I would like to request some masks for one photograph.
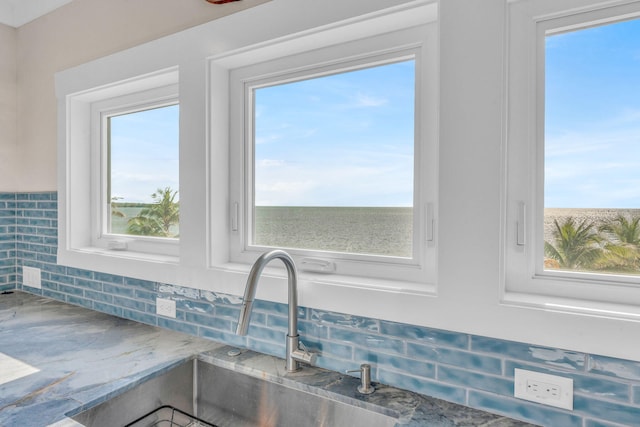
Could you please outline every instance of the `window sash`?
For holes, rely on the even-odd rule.
[[[92,140],[92,222],[91,243],[94,247],[122,252],[147,253],[160,255],[179,256],[179,238],[173,238],[109,233],[110,211],[111,207],[107,200],[109,192],[109,130],[108,121],[110,117],[129,114],[147,110],[179,104],[177,83],[93,102],[91,106]]]
[[[253,104],[252,96],[253,88],[344,71],[411,59],[415,60],[416,92],[415,96],[414,183],[413,254],[411,258],[356,254],[300,249],[290,249],[302,270],[316,271],[316,262],[302,262],[311,258],[323,265],[327,263],[337,266],[335,270],[347,276],[352,276],[432,283],[435,279],[435,251],[432,242],[427,242],[427,223],[432,224],[434,208],[428,197],[433,197],[434,182],[425,183],[422,177],[434,176],[424,171],[436,169],[431,164],[436,158],[427,155],[433,148],[434,141],[423,140],[421,125],[433,122],[426,119],[426,111],[420,108],[427,86],[423,80],[425,69],[422,64],[423,38],[413,39],[420,29],[405,30],[404,36],[411,35],[411,42],[397,43],[397,35],[388,39],[392,42],[389,46],[380,47],[379,39],[375,38],[348,43],[344,46],[324,48],[311,56],[307,53],[234,69],[230,71],[231,133],[231,168],[240,171],[234,179],[232,172],[230,210],[232,226],[230,252],[231,262],[251,263],[259,253],[270,248],[251,244],[253,196],[251,188],[253,184],[253,124],[251,120]],[[430,228],[429,237],[434,236]],[[428,211],[431,218],[426,218]]]
[[[249,176],[247,180],[247,199],[252,202],[246,205],[247,229],[245,247],[251,250],[264,250],[275,246],[256,244],[256,221],[257,215],[256,210],[259,206],[255,204],[257,188],[256,175],[257,161],[256,157],[255,102],[256,91],[265,88],[307,80],[304,75],[300,78],[289,78],[287,74],[255,82],[246,82],[244,91],[246,97],[245,101],[247,108],[246,133],[248,137],[245,143],[247,170]],[[418,255],[417,244],[418,238],[416,231],[416,223],[419,219],[414,204],[416,193],[413,189],[413,180],[411,181],[412,195],[411,206],[407,206],[412,211],[411,256],[377,255],[373,253],[359,252],[335,251],[325,248],[304,248],[296,246],[287,249],[307,255],[331,254],[333,258],[348,258],[357,257],[363,259],[394,259],[394,262],[398,262],[402,259],[415,260]],[[314,74],[312,78],[319,78],[372,68],[402,62],[413,61],[415,67],[415,56],[403,57],[397,60],[392,59],[382,62],[375,62],[373,66],[365,65],[357,68],[349,67],[348,62],[346,69],[339,67],[320,74]],[[414,122],[413,129],[413,151],[416,147],[416,126]],[[413,154],[412,167],[414,172],[418,165]],[[313,208],[331,207],[332,206],[317,206]],[[415,84],[413,90],[415,95]],[[414,121],[416,114],[414,110]]]
[[[507,149],[504,156],[507,173],[507,183],[504,189],[506,195],[503,264],[504,278],[501,296],[502,302],[548,307],[564,311],[595,313],[617,317],[636,317],[640,312],[640,278],[609,274],[544,270],[544,187],[545,41],[547,35],[628,19],[640,15],[639,4],[629,4],[599,8],[586,6],[582,9],[562,10],[562,6],[552,2],[539,3],[535,9],[527,7],[528,1],[509,4],[509,32],[507,94]]]

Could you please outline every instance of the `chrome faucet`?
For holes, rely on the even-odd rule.
[[[317,355],[308,351],[299,340],[297,321],[297,313],[298,309],[297,296],[297,277],[296,268],[293,260],[287,252],[280,250],[273,250],[262,255],[258,258],[252,267],[247,280],[243,301],[243,305],[240,313],[236,333],[240,335],[246,335],[248,329],[252,307],[257,287],[258,280],[265,266],[272,260],[276,258],[280,259],[284,264],[287,270],[288,276],[288,333],[286,339],[286,370],[289,372],[297,372],[300,368],[300,362],[310,364],[315,363]]]

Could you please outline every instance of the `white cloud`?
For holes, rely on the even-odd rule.
[[[378,107],[386,105],[388,102],[388,100],[384,98],[368,95],[361,93],[357,93],[355,100],[355,107]]]
[[[383,153],[368,153],[357,158],[356,154],[339,151],[331,158],[312,158],[307,161],[291,163],[271,160],[259,163],[256,168],[257,189],[256,202],[259,205],[283,206],[287,205],[312,206],[408,206],[412,204],[413,179],[412,156],[389,154],[385,158]],[[379,163],[379,157],[384,157],[385,161]]]

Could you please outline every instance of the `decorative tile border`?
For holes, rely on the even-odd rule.
[[[367,362],[373,365],[372,376],[377,381],[547,426],[612,427],[640,425],[640,363],[557,349],[506,341],[302,307],[299,313],[301,340],[309,347],[320,352],[318,366],[338,371],[357,368],[360,363]],[[249,333],[245,338],[234,334],[241,301],[239,297],[56,265],[57,233],[57,193],[0,193],[0,290],[15,288],[148,324],[175,330],[282,357],[287,327],[287,309],[285,305],[266,301],[256,301]],[[514,368],[522,368],[574,378],[575,394],[575,411],[567,411],[512,398]],[[42,290],[22,286],[22,265],[40,268],[42,272]],[[177,319],[169,319],[155,314],[155,297],[170,298],[177,302]]]

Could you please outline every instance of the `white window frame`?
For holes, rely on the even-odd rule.
[[[137,276],[136,272],[149,267],[139,261],[147,261],[157,265],[173,265],[179,261],[180,240],[139,236],[124,236],[103,234],[106,212],[106,152],[107,148],[105,122],[107,116],[118,112],[137,111],[146,107],[178,103],[178,67],[166,69],[126,79],[83,91],[67,94],[60,106],[65,118],[66,130],[61,140],[60,161],[64,184],[59,189],[61,202],[59,215],[60,225],[58,259],[60,263],[80,268],[89,268],[100,271]],[[161,267],[159,271],[169,272]]]
[[[508,26],[509,44],[507,48],[508,71],[507,76],[507,146],[505,158],[507,182],[505,190],[505,223],[502,255],[504,276],[501,299],[504,303],[609,317],[640,319],[640,278],[620,275],[545,270],[543,266],[544,252],[544,108],[545,36],[640,17],[640,2],[619,1],[606,3],[574,0],[560,4],[551,0],[538,1],[525,0],[511,2],[508,8]]]
[[[390,257],[295,249],[288,249],[295,259],[300,270],[309,274],[320,273],[327,281],[371,283],[371,279],[406,283],[424,292],[435,292],[436,270],[435,215],[437,155],[435,125],[437,117],[431,116],[437,107],[428,104],[435,103],[434,85],[426,81],[435,78],[423,63],[431,51],[426,40],[427,29],[423,26],[414,26],[383,34],[373,34],[364,39],[358,39],[328,46],[311,46],[301,53],[280,57],[273,54],[287,50],[275,48],[270,55],[260,46],[254,56],[261,62],[243,61],[247,54],[244,50],[237,59],[232,56],[212,60],[212,69],[222,66],[229,67],[230,107],[230,218],[229,237],[230,247],[229,258],[232,263],[251,264],[258,255],[270,248],[249,245],[247,236],[251,233],[252,181],[252,111],[251,88],[271,83],[291,81],[410,59],[415,59],[416,100],[415,107],[414,180],[414,205],[413,258]],[[325,40],[333,40],[335,36],[329,35]],[[241,66],[232,66],[241,61]]]
[[[132,113],[179,104],[177,84],[170,84],[91,103],[91,114],[92,132],[91,136],[92,154],[91,162],[92,184],[91,216],[93,220],[91,235],[91,243],[94,248],[111,249],[136,253],[144,253],[164,255],[177,257],[179,253],[179,238],[169,238],[145,236],[112,234],[107,232],[108,222],[110,218],[110,205],[106,202],[107,198],[108,178],[107,162],[108,150],[108,121],[110,117]]]
[[[422,139],[428,142],[421,153],[436,165],[438,160],[438,4],[436,0],[384,0],[373,3],[366,0],[354,0],[345,8],[332,8],[328,14],[311,13],[304,22],[290,19],[309,7],[291,0],[268,2],[250,11],[232,15],[56,73],[56,90],[58,101],[58,264],[110,274],[238,295],[242,294],[253,258],[241,263],[232,261],[230,255],[230,177],[235,171],[230,164],[230,105],[229,77],[231,70],[271,60],[299,55],[310,57],[328,46],[352,46],[351,42],[370,39],[373,43],[385,35],[391,40],[406,31],[415,33],[414,40],[405,47],[404,42],[393,44],[393,49],[421,47],[424,60],[423,68],[421,113]],[[111,250],[96,246],[91,240],[91,151],[88,142],[91,132],[91,104],[125,95],[178,83],[180,94],[180,256],[144,252]],[[351,300],[368,301],[357,306],[359,315],[376,315],[388,306],[389,292],[406,301],[431,301],[436,294],[436,268],[417,282],[388,278],[300,272],[300,304],[345,312],[355,309]],[[277,286],[261,286],[257,297],[286,303],[286,273],[275,264],[265,271],[265,281],[272,281]],[[420,208],[433,213],[433,239],[437,241],[437,171],[436,167],[420,172],[422,182],[428,182],[429,205]],[[436,265],[437,247],[428,245],[428,262]],[[390,316],[411,316],[401,304]],[[238,37],[237,28],[246,26],[256,29]],[[264,13],[275,25],[259,26]],[[380,54],[386,48],[381,45],[371,51]],[[362,52],[352,52],[356,58]]]

